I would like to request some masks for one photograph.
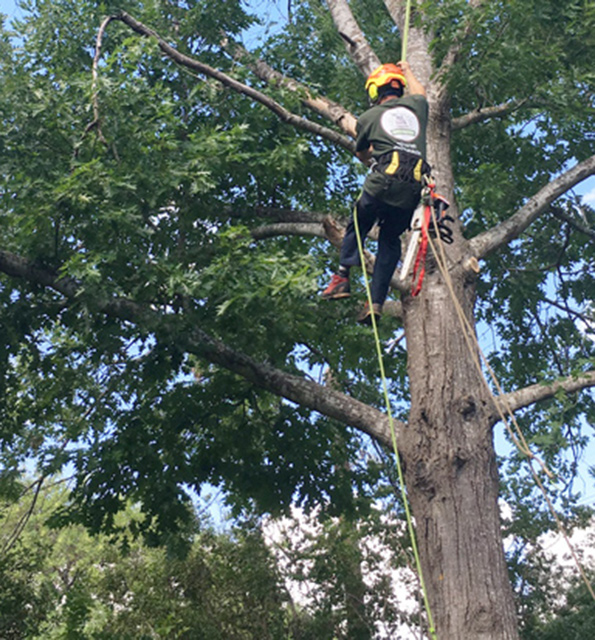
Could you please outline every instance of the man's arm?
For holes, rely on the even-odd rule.
[[[403,60],[397,63],[402,70],[406,80],[409,94],[412,95],[421,95],[426,97],[426,92],[425,88],[417,79],[413,73],[408,62]]]
[[[372,156],[372,146],[371,146],[366,149],[361,151],[356,151],[356,155],[359,160],[364,164],[368,164],[368,163]]]

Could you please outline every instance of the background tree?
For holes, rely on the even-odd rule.
[[[330,512],[365,513],[378,470],[359,454],[374,442],[391,445],[369,331],[353,325],[353,307],[319,304],[316,281],[335,259],[335,245],[364,169],[350,161],[354,116],[365,108],[362,78],[381,60],[397,59],[405,2],[366,0],[292,3],[292,20],[249,53],[240,45],[257,19],[242,2],[26,2],[17,42],[4,33],[1,47],[0,156],[2,183],[1,318],[3,481],[9,487],[22,460],[35,456],[44,475],[71,464],[76,471],[76,487],[57,521],[79,521],[94,530],[112,531],[127,500],[139,501],[148,517],[137,526],[153,539],[188,520],[188,490],[208,482],[223,485],[235,509],[279,513],[292,504],[325,506]],[[513,452],[498,471],[492,436],[502,406],[517,413],[527,439],[559,479],[549,488],[565,516],[574,517],[572,478],[593,417],[593,344],[593,213],[572,190],[595,171],[593,148],[593,7],[585,0],[497,2],[447,0],[414,5],[407,59],[429,89],[429,156],[440,189],[453,203],[455,242],[448,249],[448,270],[466,321],[488,323],[494,339],[490,360],[507,393],[496,398],[475,366],[441,271],[430,267],[421,296],[412,299],[404,286],[381,331],[386,339],[403,326],[407,343],[386,364],[398,436],[432,609],[440,637],[517,638],[517,617],[503,552],[498,496],[512,507],[511,534],[523,525],[544,530],[555,526],[518,453]],[[332,372],[332,386],[313,380],[326,367]],[[101,56],[92,50],[101,24]]]
[[[277,639],[288,637],[301,623],[291,618],[284,605],[291,601],[284,589],[259,528],[246,523],[219,534],[207,520],[196,521],[182,533],[187,546],[183,555],[172,546],[149,548],[133,535],[133,524],[144,519],[137,509],[129,507],[116,517],[121,530],[117,541],[105,534],[90,535],[82,525],[71,525],[58,529],[47,526],[46,521],[57,506],[69,498],[63,482],[42,489],[31,514],[27,528],[7,553],[2,554],[0,596],[0,631],[3,638],[51,639],[58,638],[98,639],[109,638],[188,638],[210,640],[225,638],[237,640],[256,638]],[[0,532],[11,531],[29,507],[27,499],[20,506],[5,500],[0,507]],[[3,534],[0,539],[5,550],[6,538]],[[313,635],[297,636],[314,640]]]

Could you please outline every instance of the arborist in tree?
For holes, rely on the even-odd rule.
[[[377,252],[371,285],[372,310],[366,305],[357,320],[364,324],[371,324],[371,313],[380,318],[391,280],[401,255],[400,235],[408,228],[422,191],[422,176],[431,172],[425,159],[428,110],[425,87],[415,78],[406,60],[395,64],[384,64],[372,72],[365,84],[372,106],[357,121],[356,155],[363,162],[370,165],[371,169],[365,180],[362,192],[355,204],[354,216],[347,227],[340,253],[340,268],[322,294],[323,299],[337,299],[350,297],[349,267],[361,264],[354,221],[357,220],[362,242],[377,220],[379,224]],[[408,86],[408,94],[404,95],[404,88]]]

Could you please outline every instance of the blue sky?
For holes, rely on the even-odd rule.
[[[19,10],[16,5],[16,0],[0,0],[0,12],[9,15],[18,15]]]

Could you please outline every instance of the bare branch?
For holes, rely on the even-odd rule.
[[[592,328],[594,320],[583,313],[571,308],[568,304],[566,300],[562,304],[554,300],[547,298],[543,298],[544,302],[561,310],[568,314],[568,315],[581,321],[589,328]]]
[[[95,51],[92,68],[92,99],[94,120],[86,126],[84,135],[93,128],[96,128],[98,136],[101,142],[107,146],[107,141],[103,135],[100,124],[100,117],[98,95],[98,67],[105,30],[110,22],[114,19],[112,15],[105,18],[100,26],[96,39]]]
[[[593,239],[595,239],[595,229],[586,226],[578,222],[576,218],[564,211],[559,207],[551,206],[551,213],[557,218],[567,223],[576,230],[584,234]]]
[[[585,179],[595,173],[595,155],[576,165],[571,169],[563,173],[539,191],[520,209],[508,219],[496,226],[480,234],[469,241],[471,253],[479,258],[484,257],[493,251],[517,238],[522,232],[546,210],[554,200]]]
[[[367,76],[377,67],[382,63],[367,41],[352,13],[347,0],[326,0],[328,6],[333,20],[339,34],[345,43],[346,49],[364,76]]]
[[[286,76],[271,67],[264,61],[251,55],[246,49],[237,44],[232,44],[225,43],[225,47],[229,49],[235,59],[243,62],[262,80],[273,86],[280,86],[298,94],[303,104],[308,108],[329,120],[341,128],[343,132],[352,138],[356,137],[355,127],[357,120],[355,116],[341,105],[324,97],[318,95],[313,96],[309,88],[293,79]]]
[[[181,325],[180,318],[135,302],[129,299],[117,297],[94,300],[94,309],[109,316],[153,329],[158,327],[161,340],[168,340],[195,355],[224,368],[244,378],[258,387],[314,410],[355,428],[390,447],[391,441],[388,419],[383,413],[347,395],[257,361],[217,340],[198,327],[188,330],[187,324]],[[38,266],[21,257],[6,251],[0,251],[0,270],[10,276],[23,279],[56,291],[72,301],[79,298],[84,288],[72,278],[60,277],[54,272]],[[395,428],[402,429],[405,425],[395,420]]]
[[[236,92],[247,96],[271,110],[280,120],[300,129],[307,131],[328,140],[333,143],[344,148],[353,154],[355,150],[355,145],[351,140],[338,132],[301,117],[291,112],[273,99],[261,92],[204,63],[179,52],[154,31],[125,12],[122,12],[113,17],[124,23],[137,33],[143,36],[155,39],[160,49],[171,59],[182,66],[215,79]]]
[[[458,130],[477,123],[490,119],[510,114],[528,103],[528,99],[524,99],[484,108],[479,108],[465,115],[453,119],[451,125],[452,130]]]
[[[19,538],[32,515],[36,505],[45,477],[46,476],[42,476],[33,484],[37,484],[30,506],[21,517],[2,548],[2,554],[5,555],[12,548]]]
[[[281,223],[266,225],[251,230],[252,237],[256,240],[260,240],[280,236],[316,236],[326,239],[326,234],[322,223],[297,223]]]
[[[531,405],[539,401],[553,397],[558,391],[562,390],[568,393],[572,393],[595,386],[595,371],[590,371],[578,376],[572,376],[547,384],[537,384],[506,394],[499,396],[496,400],[502,407],[505,410],[509,409],[513,412]]]

